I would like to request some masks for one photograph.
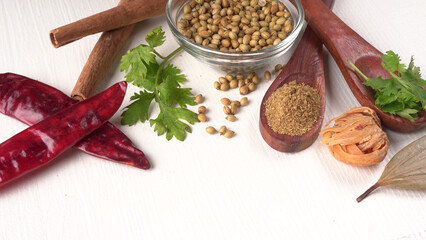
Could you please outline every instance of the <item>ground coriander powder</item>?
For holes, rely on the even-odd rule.
[[[320,110],[320,97],[317,90],[305,84],[299,84],[294,81],[287,84],[285,84],[272,93],[265,103],[265,112],[267,123],[274,132],[293,136],[300,136],[310,130],[317,120]]]

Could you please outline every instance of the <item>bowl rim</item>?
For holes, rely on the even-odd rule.
[[[190,45],[192,51],[200,53],[213,54],[218,56],[230,58],[239,57],[261,57],[265,54],[272,53],[279,51],[286,46],[290,45],[291,46],[297,38],[297,37],[301,32],[303,26],[305,15],[303,7],[300,0],[286,0],[289,2],[294,2],[299,15],[294,23],[293,29],[286,39],[285,39],[278,44],[259,50],[255,51],[243,52],[228,52],[217,50],[212,48],[206,47],[191,40],[182,34],[180,32],[177,28],[173,22],[171,18],[171,5],[173,0],[168,0],[166,7],[166,19],[170,29],[175,37],[179,38],[182,41]],[[296,36],[288,37],[296,33]]]

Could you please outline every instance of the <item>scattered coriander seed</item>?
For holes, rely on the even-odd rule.
[[[248,103],[248,98],[246,97],[242,97],[244,98],[241,98],[240,102],[241,106],[246,106]]]
[[[229,81],[233,80],[233,76],[231,74],[227,74],[225,77],[225,79],[227,79]]]
[[[202,106],[198,107],[198,113],[206,113],[207,110],[205,106]]]
[[[216,133],[216,129],[214,127],[210,126],[206,128],[206,132],[211,135],[215,134]]]
[[[255,76],[252,78],[252,82],[255,84],[258,84],[260,80],[257,76]]]
[[[226,121],[227,120],[231,122],[233,122],[237,120],[237,118],[233,115],[229,115],[226,117]]]
[[[264,77],[266,80],[270,80],[271,78],[271,73],[269,71],[265,71],[264,76]]]
[[[254,91],[256,88],[256,84],[254,84],[253,82],[249,84],[248,87],[249,91]]]
[[[231,80],[229,84],[231,89],[237,88],[238,86],[238,81],[236,80],[232,80],[232,82]]]
[[[228,138],[232,138],[234,135],[234,131],[230,130],[227,130],[224,135],[224,137]]]
[[[205,98],[201,95],[203,94],[198,94],[195,98],[195,102],[198,104],[202,103],[204,99]]]
[[[219,77],[218,81],[223,84],[224,83],[229,81],[227,79],[223,77]]]
[[[241,105],[242,104],[238,101],[232,101],[231,104],[231,106],[236,105],[234,106],[240,107]]]
[[[283,66],[281,64],[277,64],[274,69],[276,73],[277,72],[278,73],[282,68]]]
[[[229,84],[230,83],[226,82],[222,84],[221,83],[220,90],[225,91],[229,90]]]
[[[221,86],[221,84],[217,81],[215,81],[214,84],[213,83],[215,89],[219,90]]]
[[[231,103],[231,101],[227,98],[223,98],[219,101],[224,105],[230,105]]]
[[[219,134],[221,135],[225,134],[225,133],[227,130],[226,125],[225,127],[224,125],[220,127],[219,130]]]
[[[238,107],[234,104],[235,105],[231,105],[230,113],[234,115],[238,112],[237,111]]]
[[[238,86],[239,88],[245,85],[245,84],[244,80],[238,80]]]
[[[203,113],[199,113],[197,116],[198,120],[201,122],[206,122],[207,120],[207,118],[205,114]]]
[[[226,105],[224,106],[223,107],[223,112],[227,115],[231,114],[231,109]]]
[[[241,95],[245,95],[249,93],[249,89],[248,86],[245,85],[241,87],[240,86],[239,91]]]

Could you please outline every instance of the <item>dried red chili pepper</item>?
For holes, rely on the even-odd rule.
[[[127,85],[127,82],[120,82],[101,93],[94,96],[86,100],[75,104],[53,115],[26,129],[0,144],[0,185],[4,184],[37,168],[51,161],[57,156],[100,127],[118,110],[124,98]]]
[[[13,117],[29,125],[33,125],[46,118],[77,102],[60,91],[41,82],[19,75],[11,73],[0,74],[0,113]],[[134,147],[130,139],[111,123],[108,122],[75,145],[74,148],[100,158],[144,169],[150,168],[150,164],[142,151]]]

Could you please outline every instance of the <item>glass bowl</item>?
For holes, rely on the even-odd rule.
[[[291,18],[293,22],[293,31],[283,40],[280,43],[258,51],[248,52],[229,52],[217,50],[198,44],[181,34],[176,25],[182,16],[183,14],[183,7],[189,0],[169,0],[166,7],[166,13],[167,21],[171,31],[179,45],[187,52],[201,62],[206,63],[214,67],[222,70],[226,72],[249,72],[263,67],[275,59],[281,56],[290,49],[294,42],[295,42],[303,27],[304,13],[302,6],[299,0],[281,0],[291,14]]]

